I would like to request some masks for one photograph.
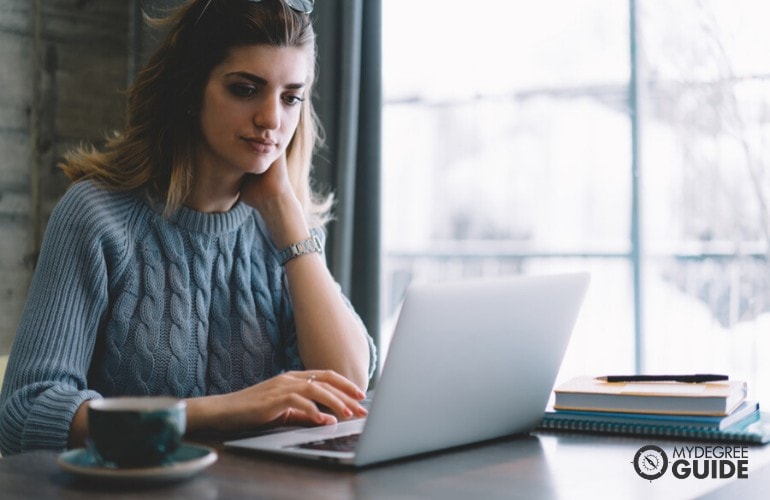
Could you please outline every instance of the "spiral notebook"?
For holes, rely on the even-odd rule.
[[[641,436],[651,436],[665,438],[676,438],[697,440],[753,444],[764,444],[770,442],[770,412],[755,412],[744,419],[726,428],[695,426],[675,422],[670,419],[651,420],[642,424],[635,421],[623,421],[609,417],[603,420],[594,418],[579,418],[572,414],[568,414],[557,411],[546,412],[537,431],[561,431],[606,434]]]

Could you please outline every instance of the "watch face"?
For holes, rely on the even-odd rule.
[[[660,447],[653,445],[648,445],[639,449],[636,454],[633,461],[634,467],[638,475],[646,479],[651,480],[659,478],[666,472],[668,465],[668,459],[666,454]]]

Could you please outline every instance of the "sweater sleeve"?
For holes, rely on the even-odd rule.
[[[101,397],[98,393],[88,389],[87,376],[98,330],[108,305],[108,284],[107,248],[111,246],[106,235],[104,207],[98,206],[97,199],[105,193],[86,182],[71,187],[55,209],[49,222],[29,292],[28,299],[14,342],[0,399],[0,450],[5,455],[37,449],[62,450],[66,448],[71,423],[76,411],[84,401]]]

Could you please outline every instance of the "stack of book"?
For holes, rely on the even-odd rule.
[[[547,409],[539,428],[545,430],[572,431],[682,438],[728,442],[761,443],[770,442],[770,415],[760,412],[758,402],[747,400],[747,386],[745,382],[729,380],[698,383],[671,381],[641,382],[610,382],[592,377],[583,376],[569,380],[555,389],[553,406]]]

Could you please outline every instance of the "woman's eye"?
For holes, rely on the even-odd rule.
[[[297,105],[304,101],[304,100],[305,99],[298,95],[285,95],[284,100],[287,104],[292,106]]]
[[[230,86],[230,92],[234,95],[240,97],[249,97],[253,96],[256,92],[256,88],[252,86],[248,85],[238,84],[234,84]]]

